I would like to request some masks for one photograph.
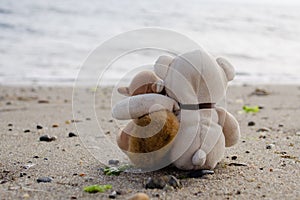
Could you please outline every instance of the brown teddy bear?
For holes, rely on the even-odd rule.
[[[134,111],[130,111],[130,116],[124,117],[121,117],[125,107],[119,104],[113,109],[113,116],[120,119],[134,119],[122,130],[121,130],[117,138],[117,144],[127,155],[135,166],[142,168],[155,168],[168,163],[168,151],[170,148],[170,144],[177,134],[179,127],[179,122],[176,115],[172,112],[178,109],[176,101],[164,96],[164,91],[161,87],[160,80],[152,71],[142,71],[135,76],[128,87],[122,87],[118,88],[118,92],[126,96],[130,96],[131,102],[135,106],[134,99],[139,106],[133,108]],[[153,105],[158,104],[163,106],[157,106],[152,108],[151,111],[139,108],[148,108],[150,104]],[[131,116],[134,112],[138,113],[137,116]]]

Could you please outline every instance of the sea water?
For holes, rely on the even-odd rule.
[[[267,83],[300,84],[300,4],[296,1],[247,0],[243,1],[233,0],[198,0],[184,1],[180,0],[160,1],[106,0],[97,1],[65,0],[38,1],[34,0],[0,0],[0,84],[41,84],[72,85],[89,54],[102,43],[116,35],[131,30],[148,27],[166,28],[188,36],[214,55],[227,57],[236,68],[237,76],[233,83]],[[158,55],[145,52],[138,54],[129,55],[118,61],[114,69],[106,71],[104,84],[112,84],[119,79],[131,69],[137,67],[144,61],[149,65],[154,62],[155,58],[147,59],[148,55]]]

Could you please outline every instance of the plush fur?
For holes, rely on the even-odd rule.
[[[135,166],[142,168],[147,168],[154,167],[163,161],[167,163],[166,159],[170,156],[168,154],[171,145],[169,145],[175,137],[179,128],[179,121],[173,112],[173,107],[172,103],[167,102],[161,97],[167,98],[167,97],[157,94],[157,96],[153,95],[144,95],[142,94],[156,93],[157,90],[162,91],[159,78],[151,71],[143,71],[135,76],[128,87],[122,87],[117,90],[122,94],[128,96],[142,95],[138,102],[130,101],[136,104],[140,104],[139,107],[143,107],[143,103],[152,102],[149,104],[155,104],[155,101],[151,101],[153,96],[159,102],[165,102],[169,105],[169,110],[158,108],[158,110],[152,109],[152,113],[145,113],[144,115],[132,120],[119,134],[117,138],[117,144],[127,155]],[[123,105],[127,105],[120,102],[113,110],[113,115],[117,116],[124,119],[124,115],[119,108],[124,109]],[[147,110],[143,112],[148,112],[148,108]],[[151,125],[151,127],[145,127]],[[145,100],[142,99],[144,96]]]

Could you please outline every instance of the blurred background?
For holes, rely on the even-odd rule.
[[[267,0],[198,0],[184,1],[180,0],[162,1],[103,0],[99,1],[66,0],[62,1],[58,0],[45,1],[31,0],[0,0],[0,84],[33,84],[72,85],[82,64],[92,50],[108,39],[123,32],[144,27],[158,27],[170,29],[186,35],[197,42],[214,55],[220,55],[228,57],[237,70],[237,76],[233,83],[239,84],[248,83],[275,83],[291,84],[300,83],[300,1],[294,0],[277,1]],[[126,71],[127,65],[119,65],[119,72]],[[111,79],[116,79],[119,75],[111,74]]]

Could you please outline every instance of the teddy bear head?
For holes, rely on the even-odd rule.
[[[220,57],[216,58],[212,57],[210,54],[203,50],[196,50],[175,57],[167,56],[160,56],[154,66],[154,71],[158,77],[162,79],[167,95],[180,103],[185,104],[218,103],[225,95],[228,83],[230,81],[234,78],[235,72],[233,66],[225,59]]]
[[[147,71],[142,71],[135,75],[130,83],[128,87],[119,87],[118,90],[119,93],[124,95],[127,96],[133,96],[141,94],[154,93],[161,93],[163,89],[162,80],[157,77],[154,72],[146,70]]]

